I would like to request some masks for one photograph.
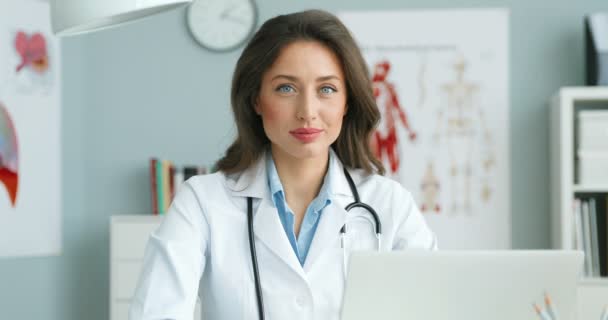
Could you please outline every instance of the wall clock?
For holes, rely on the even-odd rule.
[[[258,18],[258,13],[257,8],[253,0],[194,0],[190,5],[187,11],[187,23],[190,31],[195,40],[202,46],[207,49],[213,51],[229,51],[235,49],[245,43],[250,36],[254,32]]]

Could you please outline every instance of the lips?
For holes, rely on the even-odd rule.
[[[290,131],[290,133],[295,134],[311,134],[318,133],[322,131],[321,129],[311,128],[300,128]]]
[[[290,131],[290,134],[302,142],[307,143],[314,141],[321,133],[323,131],[322,129],[310,128],[300,128]]]

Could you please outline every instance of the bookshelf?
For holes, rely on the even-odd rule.
[[[606,193],[608,194],[608,185],[585,185],[575,184],[573,187],[573,191],[577,193]]]
[[[577,155],[581,139],[578,135],[581,116],[581,111],[594,110],[608,110],[608,87],[562,87],[552,97],[550,101],[550,168],[551,230],[552,248],[557,249],[564,249],[569,250],[576,249],[575,238],[576,234],[573,204],[575,198],[592,199],[602,204],[597,212],[598,217],[604,215],[597,222],[599,232],[604,234],[599,238],[598,243],[603,242],[600,246],[600,262],[604,277],[582,277],[579,283],[578,295],[579,307],[579,314],[578,319],[598,319],[603,309],[608,303],[608,279],[605,275],[608,268],[608,242],[606,238],[608,231],[607,218],[608,181],[593,181],[593,183],[582,181],[579,172],[580,160]]]

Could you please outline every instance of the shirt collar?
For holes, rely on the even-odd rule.
[[[318,211],[322,210],[327,205],[331,203],[330,195],[333,193],[333,182],[331,177],[336,175],[337,163],[333,157],[336,157],[335,153],[330,150],[329,155],[328,168],[318,195],[312,202],[312,206],[313,210]],[[269,190],[270,188],[271,198],[276,207],[276,202],[277,193],[284,202],[284,190],[271,153],[269,149],[266,159],[266,168]]]

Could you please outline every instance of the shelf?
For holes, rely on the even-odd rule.
[[[594,277],[592,278],[588,277],[580,278],[579,285],[586,286],[604,286],[608,287],[608,277]]]
[[[576,192],[597,192],[601,193],[603,192],[608,193],[608,185],[605,184],[601,185],[580,185],[578,184],[573,186],[573,191]]]
[[[584,86],[582,87],[563,87],[558,91],[557,96],[563,97],[575,101],[599,101],[608,100],[608,86]]]

